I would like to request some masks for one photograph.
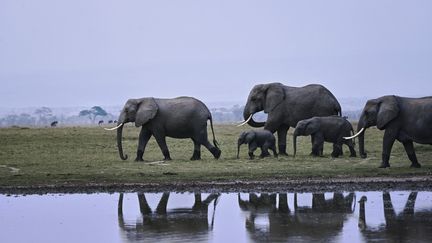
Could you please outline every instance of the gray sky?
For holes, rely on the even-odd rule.
[[[46,0],[31,1],[17,0],[0,0],[0,107],[48,106],[53,107],[66,106],[121,105],[129,98],[152,96],[159,97],[194,96],[206,102],[223,101],[245,101],[252,86],[258,83],[277,81],[294,86],[301,86],[310,83],[322,83],[338,97],[375,97],[387,94],[410,96],[432,95],[432,1],[363,0],[289,1],[220,0],[210,1],[197,0],[145,1],[78,0],[70,1]]]

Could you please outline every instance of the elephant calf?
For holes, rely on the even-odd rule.
[[[249,147],[249,152],[248,152],[250,159],[254,158],[253,152],[259,147],[261,148],[261,153],[260,157],[262,158],[270,155],[267,149],[271,149],[273,152],[275,158],[277,155],[275,144],[275,138],[273,134],[269,131],[265,130],[249,130],[251,131],[246,131],[240,134],[238,141],[238,149],[237,158],[239,158],[240,146],[247,143]]]
[[[329,116],[325,117],[315,117],[299,121],[295,129],[293,136],[294,157],[296,153],[296,142],[297,136],[307,136],[311,135],[313,144],[312,151],[312,155],[317,156],[322,156],[322,153],[324,141],[333,143],[333,151],[331,155],[333,157],[337,157],[342,154],[342,144],[346,144],[349,148],[350,152],[350,157],[356,157],[356,152],[354,148],[353,140],[347,140],[342,137],[349,137],[353,131],[353,127],[349,121],[342,117],[336,116]]]

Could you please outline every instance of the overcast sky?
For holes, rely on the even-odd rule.
[[[206,102],[225,101],[245,101],[250,90],[255,84],[276,81],[293,86],[301,86],[311,83],[322,83],[338,97],[376,97],[388,94],[407,96],[419,96],[432,95],[432,1],[426,0],[368,0],[348,1],[344,0],[290,1],[216,0],[212,1],[196,0],[147,1],[78,0],[69,1],[47,0],[0,0],[0,107],[48,106],[53,107],[70,106],[121,105],[129,98],[153,96],[157,97],[194,96]]]

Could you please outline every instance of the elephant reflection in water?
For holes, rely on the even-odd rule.
[[[411,192],[409,196],[402,212],[398,216],[395,212],[391,198],[390,193],[386,192],[383,192],[383,201],[385,225],[382,225],[378,228],[371,229],[367,225],[365,210],[365,204],[367,200],[366,196],[362,197],[359,202],[360,206],[359,217],[359,222],[358,224],[361,231],[366,240],[373,239],[385,239],[389,242],[431,242],[432,238],[432,206],[426,210],[415,212],[414,208],[417,197],[417,192]]]
[[[167,210],[167,206],[170,193],[163,193],[163,194],[156,208],[153,212],[148,203],[144,193],[138,193],[139,208],[142,216],[142,221],[136,222],[132,225],[125,222],[123,211],[123,194],[121,193],[119,197],[118,208],[118,218],[119,226],[129,241],[139,241],[147,239],[155,240],[160,239],[166,239],[167,235],[181,234],[184,239],[188,239],[189,236],[191,240],[198,236],[206,236],[207,232],[213,229],[214,215],[220,194],[211,194],[204,200],[201,199],[201,193],[194,193],[194,205],[190,208],[176,208],[171,210]],[[213,202],[214,208],[210,226],[208,220],[208,207]]]
[[[348,215],[354,212],[353,204],[355,195],[352,192],[345,196],[341,193],[334,193],[333,198],[326,200],[323,193],[317,193],[312,195],[312,207],[307,207],[303,206],[299,207],[297,201],[297,194],[294,194],[294,211],[289,210],[287,193],[279,193],[279,200],[277,204],[277,194],[262,194],[259,196],[253,193],[249,195],[249,200],[242,200],[239,193],[238,198],[239,205],[242,210],[250,213],[246,220],[246,227],[252,239],[256,241],[282,241],[290,239],[295,239],[295,237],[309,237],[310,240],[329,241],[341,231]],[[256,225],[255,221],[258,215],[266,215],[268,218],[268,226],[263,228]]]

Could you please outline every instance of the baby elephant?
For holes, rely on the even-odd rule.
[[[238,141],[238,149],[237,158],[239,158],[240,146],[247,143],[249,147],[249,155],[250,159],[254,158],[253,152],[259,147],[261,148],[261,153],[260,157],[262,158],[270,155],[267,149],[271,149],[273,151],[274,157],[277,157],[277,154],[275,146],[275,137],[270,131],[266,130],[249,130],[251,131],[246,131],[240,134]]]
[[[342,144],[346,144],[349,148],[350,152],[350,157],[356,157],[356,152],[354,148],[353,140],[350,139],[346,140],[342,137],[349,137],[353,131],[352,125],[349,121],[342,117],[336,116],[330,116],[326,117],[315,117],[308,119],[302,120],[298,122],[293,135],[294,157],[296,153],[296,142],[297,136],[312,136],[312,142],[313,146],[312,151],[312,155],[317,156],[322,156],[322,153],[324,141],[333,143],[333,151],[331,155],[333,157],[337,157],[342,154]]]

